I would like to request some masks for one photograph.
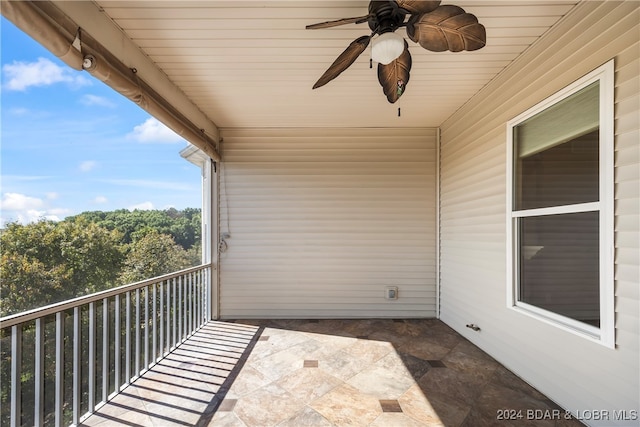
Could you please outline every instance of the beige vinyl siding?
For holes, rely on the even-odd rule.
[[[521,57],[441,126],[441,256],[440,272],[441,288],[441,319],[566,409],[573,411],[600,410],[640,410],[640,293],[639,289],[640,193],[640,132],[639,83],[640,79],[639,2],[584,2]],[[615,59],[615,190],[615,253],[615,287],[616,349],[611,349],[549,324],[507,308],[506,225],[506,122],[611,59]],[[612,415],[606,420],[582,420],[589,425],[637,425],[637,420],[614,420]],[[465,327],[469,322],[481,326],[481,332],[475,332]]]
[[[436,129],[321,129],[277,129],[231,130],[223,131],[223,160],[220,195],[221,233],[229,232],[228,249],[220,258],[221,314],[225,318],[253,317],[308,318],[317,317],[436,317],[435,261]],[[384,300],[384,286],[398,286],[399,300]]]

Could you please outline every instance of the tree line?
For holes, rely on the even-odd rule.
[[[43,220],[29,224],[9,223],[0,233],[0,317],[24,311],[187,268],[201,263],[201,209],[189,208],[182,210],[171,208],[164,210],[119,210],[106,212],[98,211],[85,212],[58,222]]]

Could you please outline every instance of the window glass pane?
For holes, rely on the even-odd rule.
[[[571,140],[577,137],[594,131],[599,128],[599,80],[582,89],[529,118],[517,125],[515,135],[517,139],[518,157],[526,157]]]
[[[599,296],[599,212],[594,212],[579,213],[519,218],[519,255],[520,259],[518,300],[564,316],[599,327],[600,321]]]
[[[599,200],[599,132],[595,131],[590,133],[530,156],[516,159],[516,186],[515,209],[519,210],[557,206],[581,203],[594,202]]]
[[[590,85],[526,120],[513,128],[515,185],[514,190],[514,208],[518,210],[540,208],[599,201],[599,82],[595,82]]]

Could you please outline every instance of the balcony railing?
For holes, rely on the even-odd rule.
[[[166,275],[21,313],[0,319],[0,350],[2,354],[0,386],[1,395],[0,424],[13,426],[76,425],[104,404],[195,332],[208,320],[211,265],[202,265]]]

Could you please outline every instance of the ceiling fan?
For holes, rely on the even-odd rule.
[[[378,79],[389,102],[394,104],[404,92],[409,79],[412,62],[407,41],[394,31],[401,27],[406,27],[407,37],[427,50],[438,52],[447,51],[458,52],[463,50],[472,51],[484,47],[486,43],[486,34],[485,27],[479,23],[475,16],[454,5],[440,5],[441,0],[391,0],[389,1],[370,1],[367,15],[324,22],[306,26],[306,29],[322,29],[347,24],[359,24],[367,22],[372,32],[353,41],[338,57],[314,85],[313,89],[323,86],[334,79],[349,67],[372,42],[372,61],[378,62]]]

